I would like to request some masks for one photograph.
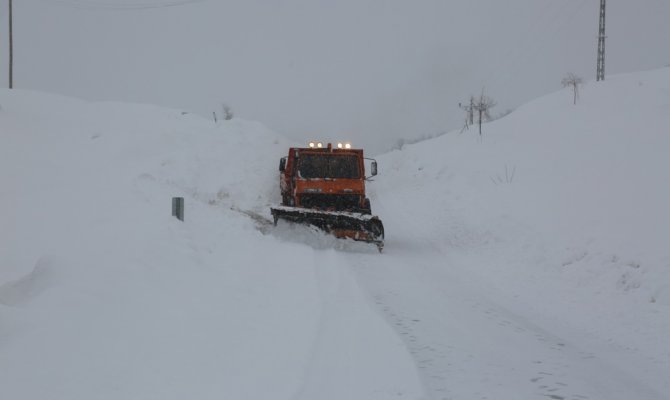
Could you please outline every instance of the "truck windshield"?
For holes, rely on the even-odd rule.
[[[317,155],[303,154],[299,156],[298,167],[299,177],[308,179],[313,178],[335,178],[356,179],[360,178],[358,159],[356,156],[348,155]]]

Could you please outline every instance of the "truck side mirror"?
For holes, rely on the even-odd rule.
[[[286,157],[282,157],[280,160],[279,169],[280,172],[284,172],[285,171],[286,163]]]
[[[372,161],[371,164],[371,174],[372,176],[376,176],[377,174],[377,163],[376,161]]]

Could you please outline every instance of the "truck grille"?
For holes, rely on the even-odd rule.
[[[343,195],[321,194],[304,194],[300,196],[300,205],[307,208],[328,209],[332,209],[340,211],[349,210],[358,210],[360,207],[360,195]]]

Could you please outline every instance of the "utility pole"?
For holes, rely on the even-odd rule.
[[[8,0],[9,8],[9,48],[9,89],[13,89],[13,36],[12,5],[12,0]]]
[[[469,125],[473,125],[474,123],[474,108],[475,110],[474,98],[475,97],[471,96],[469,105],[464,105],[461,103],[459,103],[459,107],[465,111],[467,112],[466,117],[465,124],[461,132],[466,129],[469,129]]]
[[[597,81],[605,80],[605,18],[606,0],[601,0],[600,3],[599,31],[598,36],[598,45],[597,68]]]
[[[473,113],[474,107],[474,98],[472,95],[470,99],[470,104],[468,109],[469,117],[469,124],[472,125],[474,124],[474,117]]]

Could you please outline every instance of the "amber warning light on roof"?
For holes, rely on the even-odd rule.
[[[351,143],[347,142],[338,142],[337,145],[337,149],[351,149],[352,147]],[[308,143],[308,147],[311,148],[323,148],[324,146],[322,142],[313,142],[313,141]]]

